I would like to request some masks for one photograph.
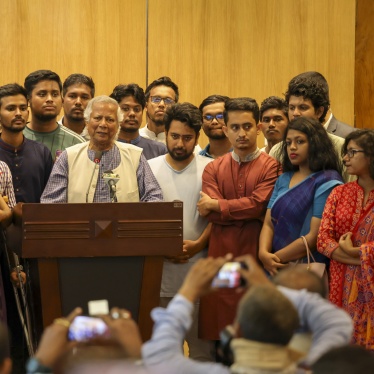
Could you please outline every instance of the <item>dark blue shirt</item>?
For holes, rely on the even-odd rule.
[[[24,141],[20,147],[16,148],[6,143],[0,137],[0,160],[5,162],[11,171],[16,202],[35,203],[39,203],[41,196],[46,185],[53,166],[52,156],[48,148],[44,145],[35,141],[30,140],[24,137]]]
[[[141,148],[143,149],[143,154],[147,160],[163,155],[167,153],[168,153],[166,146],[163,143],[159,142],[139,136],[135,139],[131,140],[131,142],[130,143]],[[117,138],[117,141],[125,143],[129,143],[122,139]]]

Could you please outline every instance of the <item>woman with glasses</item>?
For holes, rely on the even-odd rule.
[[[344,308],[351,316],[354,322],[354,330],[353,343],[361,345],[374,352],[374,130],[358,130],[349,134],[346,138],[342,151],[344,155],[343,160],[348,172],[352,175],[357,176],[357,180],[338,187],[333,190],[326,203],[318,237],[318,251],[331,259],[330,272],[330,287],[329,296],[331,301],[338,306]]]
[[[283,173],[276,182],[268,207],[260,237],[259,248],[259,257],[265,268],[271,275],[275,275],[280,269],[286,267],[289,262],[301,259],[306,260],[306,248],[304,242],[304,238],[312,251],[316,249],[317,236],[324,206],[327,198],[333,188],[342,183],[341,172],[341,164],[330,139],[322,125],[315,118],[299,117],[289,123],[284,135],[281,152]],[[329,261],[317,252],[315,259],[319,262]]]

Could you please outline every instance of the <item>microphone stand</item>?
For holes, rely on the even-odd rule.
[[[10,256],[11,255],[13,256],[13,260],[16,266],[13,268],[16,270],[19,283],[19,287],[24,308],[25,316],[24,316],[18,290],[15,284],[12,281],[12,285],[16,303],[17,309],[24,334],[28,350],[30,357],[34,356],[34,348],[32,334],[32,327],[30,313],[24,283],[23,285],[21,273],[22,268],[19,262],[18,256],[12,251],[8,249],[6,242],[6,237],[5,232],[1,229],[1,233],[4,245],[5,252],[6,258],[10,272],[11,273],[13,269],[11,264],[12,262]],[[25,278],[28,282],[29,277]]]

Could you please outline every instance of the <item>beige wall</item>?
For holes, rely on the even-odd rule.
[[[374,109],[373,102],[374,80],[374,72],[373,68],[374,62],[374,38],[373,40],[374,26],[373,22],[374,16],[374,2],[371,0],[357,0],[356,32],[355,67],[355,123],[357,128],[367,128],[374,129]]]
[[[146,66],[145,32],[146,24],[146,1],[111,0],[1,0],[0,13],[0,33],[2,40],[0,47],[0,56],[2,56],[2,65],[0,71],[0,84],[17,81],[23,84],[25,78],[31,71],[39,69],[49,69],[58,73],[63,81],[71,73],[83,73],[93,77],[97,88],[97,94],[109,94],[117,83],[134,81],[145,86]]]
[[[354,0],[149,0],[148,82],[163,75],[169,75],[180,87],[182,101],[190,101],[198,105],[204,97],[214,93],[224,94],[232,97],[249,96],[256,98],[259,104],[266,96],[283,94],[289,81],[294,75],[307,70],[319,70],[330,82],[330,93],[333,112],[341,120],[353,125],[354,113],[355,4]],[[1,57],[0,84],[16,81],[22,83],[26,75],[33,70],[45,68],[58,72],[63,80],[72,72],[81,72],[93,77],[97,86],[97,94],[108,94],[117,83],[135,82],[146,87],[146,0],[2,0],[0,10]],[[206,145],[206,138],[201,136],[201,144]]]

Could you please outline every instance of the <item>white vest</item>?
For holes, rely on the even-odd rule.
[[[87,153],[88,151],[89,142],[84,142],[66,149],[68,160],[69,175],[68,182],[68,203],[85,203],[88,185],[95,167],[95,170],[88,196],[88,202],[93,202],[95,192],[98,178],[99,169],[99,165],[90,160]],[[142,149],[130,144],[115,142],[120,152],[121,161],[118,167],[113,170],[113,174],[119,174],[120,178],[116,185],[116,195],[119,202],[139,202],[139,194],[137,177],[136,173],[139,165]]]

